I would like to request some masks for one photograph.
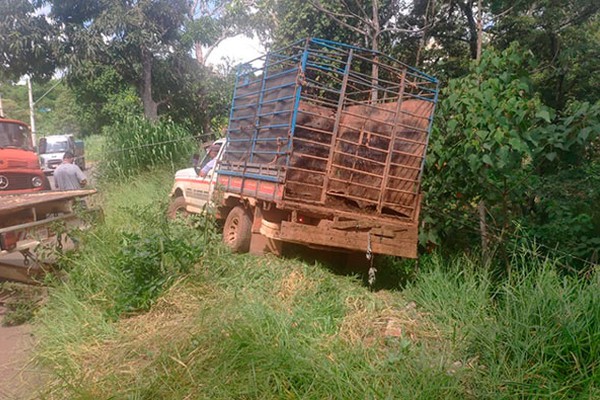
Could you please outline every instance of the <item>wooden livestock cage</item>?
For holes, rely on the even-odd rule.
[[[364,214],[389,216],[412,222],[418,217],[421,178],[438,90],[438,80],[416,69],[378,52],[330,41],[311,38],[274,52],[239,67],[227,134],[227,146],[217,171],[219,175],[271,182],[280,187],[263,200],[308,204]],[[229,192],[237,189],[225,187]]]

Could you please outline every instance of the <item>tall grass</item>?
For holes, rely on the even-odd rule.
[[[154,168],[164,166],[170,166],[173,170],[189,160],[196,147],[195,141],[189,132],[183,127],[168,120],[163,120],[153,123],[141,117],[130,116],[104,130],[105,141],[102,152],[104,158],[100,164],[100,175],[107,180],[123,179]]]
[[[523,249],[513,255],[514,272],[507,281],[493,281],[487,270],[466,255],[449,259],[434,254],[420,259],[420,268],[405,289],[371,291],[354,277],[337,275],[317,264],[302,260],[229,254],[207,220],[200,218],[191,223],[168,221],[163,217],[172,176],[166,168],[103,186],[100,197],[107,215],[104,222],[82,236],[81,250],[62,259],[68,279],[53,285],[48,303],[37,319],[38,359],[50,369],[53,378],[40,398],[57,399],[233,399],[272,399],[293,398],[316,399],[432,399],[597,398],[600,394],[600,277],[592,272],[587,279],[566,278],[558,274],[552,261],[532,256],[531,250]]]
[[[587,279],[559,275],[560,267],[551,260],[532,253],[531,248],[522,248],[512,259],[519,264],[510,278],[495,285],[491,285],[488,271],[482,268],[477,269],[466,257],[448,263],[435,255],[430,261],[429,268],[404,294],[414,300],[439,324],[458,346],[465,362],[469,362],[477,368],[478,376],[471,392],[479,398],[599,398],[600,392],[600,278],[596,272]]]
[[[95,164],[103,159],[102,150],[105,145],[106,141],[105,137],[101,135],[96,134],[94,135],[90,135],[85,137],[85,152],[86,164],[90,165]]]

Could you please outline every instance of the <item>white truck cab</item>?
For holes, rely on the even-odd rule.
[[[41,167],[46,175],[50,175],[54,173],[54,171],[62,162],[65,151],[70,151],[75,157],[75,164],[79,166],[82,170],[85,170],[85,162],[83,142],[75,139],[73,135],[68,134],[66,135],[52,135],[43,137],[39,139],[38,151],[40,160]]]
[[[171,204],[169,210],[169,216],[174,217],[179,213],[183,212],[194,213],[203,213],[207,208],[211,206],[210,201],[214,191],[217,176],[216,171],[218,163],[224,151],[225,145],[225,139],[220,139],[215,141],[212,145],[221,146],[216,157],[217,162],[207,175],[203,177],[199,175],[201,169],[211,160],[208,151],[197,166],[180,170],[176,172],[172,189],[170,195],[174,200]]]

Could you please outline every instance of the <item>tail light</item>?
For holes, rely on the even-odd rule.
[[[17,245],[18,239],[19,241],[18,235],[16,232],[12,231],[11,232],[7,232],[0,234],[0,249],[9,251],[14,249]]]

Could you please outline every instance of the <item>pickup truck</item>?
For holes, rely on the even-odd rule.
[[[177,171],[171,193],[170,214],[211,212],[223,225],[223,241],[235,252],[280,253],[284,244],[294,243],[313,248],[344,252],[362,252],[370,259],[373,253],[413,258],[417,256],[418,226],[421,196],[420,185],[426,150],[438,93],[438,80],[387,55],[345,44],[314,38],[298,42],[282,50],[270,52],[256,61],[239,66],[226,136],[215,143],[220,146],[215,168],[202,178],[194,168]]]

